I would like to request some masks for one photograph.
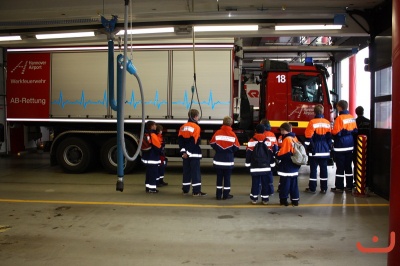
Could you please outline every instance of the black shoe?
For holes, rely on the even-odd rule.
[[[146,193],[149,193],[149,188],[146,187],[145,189]]]
[[[352,192],[354,190],[351,188],[346,188],[345,191],[348,192]]]
[[[343,193],[341,192],[345,191],[343,189],[335,188],[331,188],[331,192]]]
[[[157,183],[157,187],[162,187],[165,186],[161,183]]]
[[[148,193],[152,194],[153,193],[159,193],[159,190],[155,189],[149,189]]]
[[[320,193],[322,194],[326,194],[326,190],[321,190]]]
[[[205,196],[208,194],[206,193],[201,192],[197,193],[192,193],[192,196]]]
[[[315,194],[316,192],[317,191],[313,191],[309,188],[306,188],[305,191],[307,193]]]
[[[297,201],[292,201],[291,204],[292,202],[292,206],[295,206],[293,207],[298,206],[299,206],[299,202]]]
[[[221,200],[222,198],[217,196],[216,198],[217,200]]]
[[[168,183],[163,181],[161,181],[158,183],[162,186],[168,186]]]
[[[280,205],[288,206],[289,204],[287,200],[288,199],[280,199]]]
[[[223,197],[224,200],[228,199],[232,199],[233,197],[233,195],[229,195],[231,194],[228,195]]]

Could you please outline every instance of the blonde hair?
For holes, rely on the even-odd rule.
[[[318,115],[319,115],[323,114],[324,108],[322,105],[319,104],[315,106],[314,109],[314,113]]]
[[[230,126],[232,125],[233,121],[231,117],[229,116],[225,116],[223,119],[223,125]]]

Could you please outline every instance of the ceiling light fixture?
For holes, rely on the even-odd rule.
[[[300,30],[334,30],[341,29],[342,27],[342,25],[326,25],[320,24],[322,25],[279,25],[275,26],[275,30],[278,31],[283,30],[281,31],[288,30],[295,30],[293,31]]]
[[[91,37],[95,36],[94,32],[92,31],[90,32],[78,32],[66,33],[48,34],[38,34],[36,35],[36,39],[53,39],[66,38],[70,38],[87,37]]]
[[[7,49],[8,52],[47,52],[52,51],[56,52],[71,51],[98,51],[107,50],[109,46],[91,46],[89,47],[57,47],[35,48],[17,48]],[[154,45],[132,45],[128,46],[129,49],[142,50],[147,50],[170,49],[194,49],[192,44],[156,44]],[[207,48],[216,49],[231,49],[235,46],[232,44],[224,44],[196,44],[195,47],[197,49],[209,49]],[[117,50],[119,46],[115,46],[115,50]]]
[[[194,26],[194,31],[197,32],[215,32],[234,31],[257,31],[258,29],[258,25],[232,25],[230,26]]]
[[[146,34],[165,33],[170,33],[174,32],[174,27],[165,27],[161,28],[150,28],[134,29],[128,30],[127,32],[128,36],[130,34]],[[125,30],[122,30],[118,32],[117,35],[124,35]]]
[[[0,41],[17,41],[22,40],[21,37],[22,36],[0,36]]]

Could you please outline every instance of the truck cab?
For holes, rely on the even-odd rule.
[[[328,91],[326,80],[328,74],[325,68],[321,66],[311,65],[290,65],[286,62],[265,60],[263,65],[260,84],[258,93],[255,92],[254,86],[248,85],[246,92],[248,98],[253,98],[256,94],[258,97],[258,106],[254,106],[254,110],[258,110],[258,115],[255,115],[257,122],[264,118],[269,119],[273,133],[278,133],[279,126],[285,122],[289,122],[292,126],[294,133],[299,136],[304,136],[304,132],[309,122],[314,116],[314,107],[318,104],[324,105],[324,117],[333,123],[334,117],[334,108],[330,100],[330,95]]]

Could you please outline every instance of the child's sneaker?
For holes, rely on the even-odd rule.
[[[208,195],[207,194],[207,193],[200,192],[198,193],[193,193],[192,195],[196,197],[197,196],[201,196],[199,197],[204,196]]]
[[[168,186],[168,183],[163,181],[163,180],[159,182],[158,185],[162,187],[163,186]]]
[[[344,189],[340,189],[335,187],[333,188],[331,188],[331,192],[339,193],[343,193],[344,191]]]
[[[306,188],[305,191],[307,193],[315,194],[316,192],[317,191],[313,191],[309,188]]]
[[[289,204],[287,200],[288,199],[280,199],[280,205],[288,206]]]

